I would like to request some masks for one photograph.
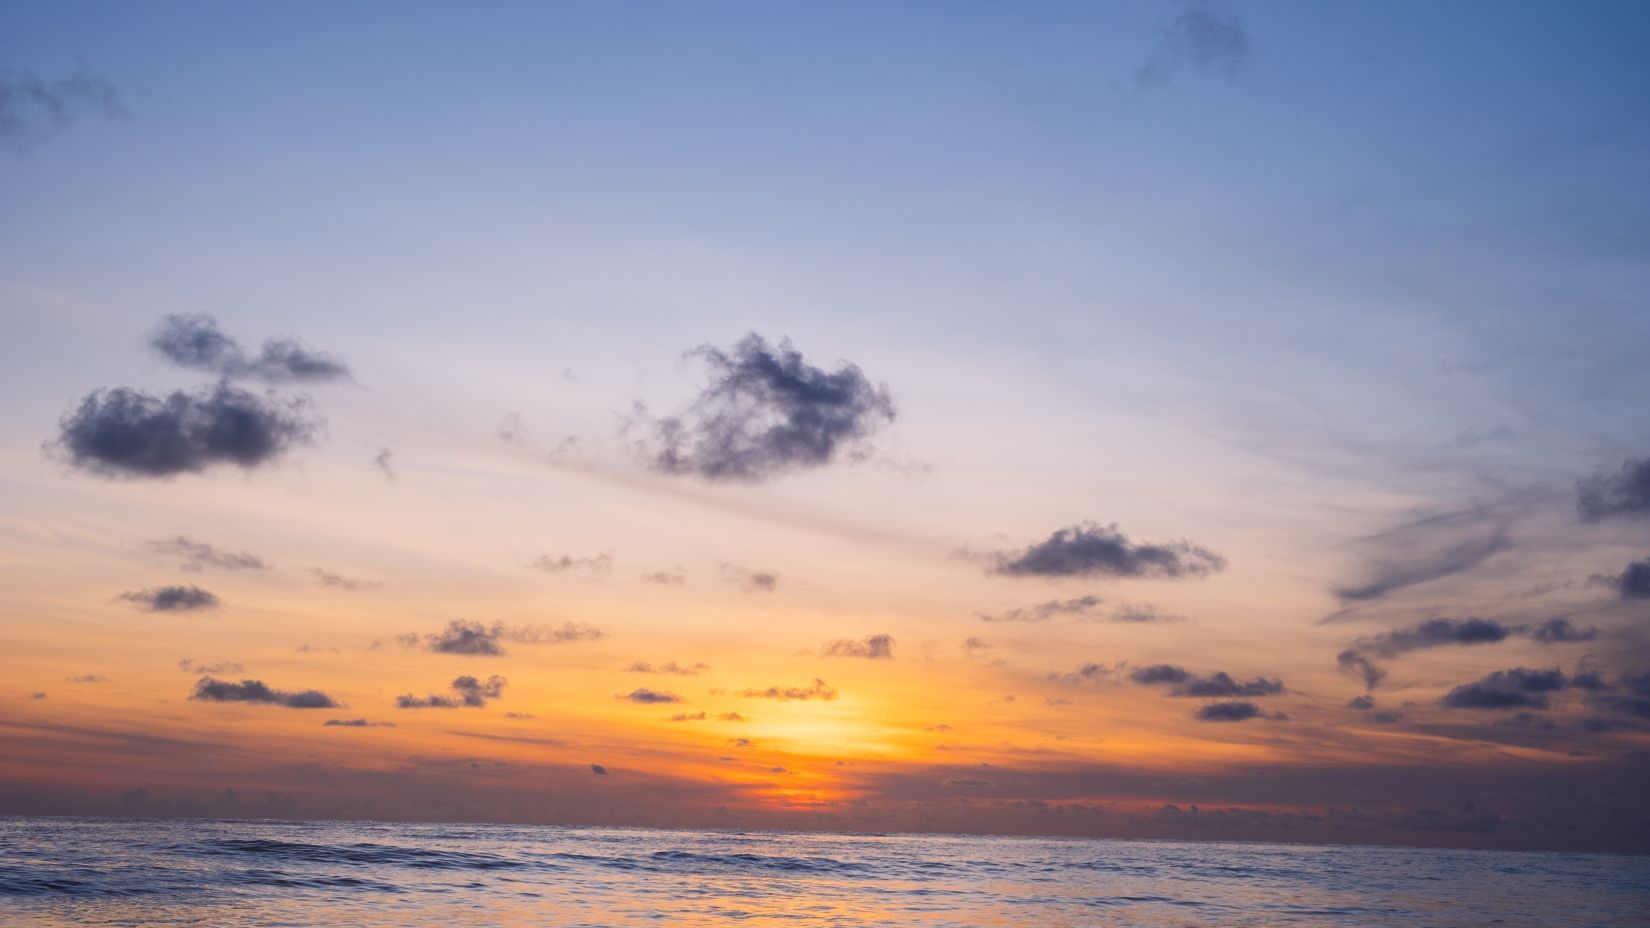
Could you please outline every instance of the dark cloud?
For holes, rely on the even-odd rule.
[[[490,629],[478,621],[468,620],[452,620],[443,631],[426,636],[427,648],[433,652],[453,654],[502,656],[505,652],[499,643],[502,626],[498,625]]]
[[[373,458],[371,464],[386,480],[394,480],[396,476],[396,471],[393,464],[394,452],[388,448],[382,448]]]
[[[1222,670],[1206,675],[1193,674],[1178,666],[1161,664],[1137,668],[1129,674],[1135,684],[1146,685],[1172,684],[1168,695],[1180,697],[1204,698],[1261,697],[1282,694],[1288,692],[1280,680],[1263,678],[1246,681],[1237,680]]]
[[[620,694],[614,698],[626,700],[640,704],[664,704],[679,703],[683,701],[682,697],[672,693],[644,688],[638,688],[627,694]]]
[[[244,671],[243,665],[238,662],[226,661],[209,663],[193,661],[193,659],[186,658],[178,661],[177,665],[179,669],[187,673],[208,675],[221,674],[238,674]]]
[[[583,572],[593,574],[604,574],[610,571],[614,560],[611,554],[603,553],[588,557],[575,558],[569,555],[554,556],[542,555],[531,564],[533,568],[549,573]]]
[[[1130,679],[1137,684],[1146,685],[1152,685],[1166,683],[1181,683],[1192,676],[1189,672],[1178,666],[1166,664],[1158,664],[1137,668],[1130,673]]]
[[[1372,710],[1375,706],[1375,700],[1373,696],[1367,695],[1360,695],[1348,701],[1346,708],[1363,711]]]
[[[183,315],[176,314],[165,317],[150,338],[149,345],[165,359],[180,367],[208,372],[227,379],[252,379],[269,383],[338,381],[352,379],[348,367],[340,361],[310,350],[292,338],[267,338],[257,355],[249,355],[237,341],[221,332],[212,316],[203,314]]]
[[[1334,594],[1346,605],[1377,600],[1397,591],[1472,570],[1492,556],[1510,547],[1507,516],[1503,513],[1476,507],[1415,520],[1360,540],[1360,546],[1367,551],[1372,568],[1370,577],[1363,583],[1334,590]]]
[[[213,545],[182,535],[171,538],[148,542],[149,549],[159,553],[180,558],[179,569],[201,571],[208,568],[263,570],[268,570],[271,566],[259,557],[247,552],[231,552],[218,549]]]
[[[323,723],[323,727],[346,727],[357,728],[380,727],[395,727],[394,722],[380,721],[370,721],[364,718],[357,718],[353,719],[329,719]]]
[[[788,688],[770,687],[764,690],[748,689],[740,691],[737,695],[746,698],[757,698],[781,700],[833,700],[837,698],[838,692],[821,679],[815,678],[809,686]]]
[[[890,659],[894,656],[892,649],[895,642],[892,636],[884,633],[869,636],[863,640],[841,639],[825,644],[822,652],[825,656],[873,659]]]
[[[215,594],[194,585],[169,585],[159,587],[121,593],[118,598],[138,605],[150,612],[184,612],[217,609],[222,603]]]
[[[1577,484],[1577,507],[1582,520],[1590,522],[1613,516],[1650,516],[1650,458],[1642,459],[1627,459],[1618,471],[1601,473],[1581,481]]]
[[[1346,649],[1337,654],[1337,663],[1340,670],[1363,679],[1367,689],[1372,690],[1387,676],[1387,671],[1376,663],[1364,653],[1356,649]]]
[[[406,709],[435,708],[483,708],[490,699],[501,698],[503,689],[508,683],[507,678],[495,674],[483,682],[470,674],[454,678],[448,694],[431,694],[421,698],[407,693],[396,698],[397,708]]]
[[[1650,558],[1642,561],[1631,562],[1619,576],[1605,578],[1609,585],[1618,590],[1623,600],[1633,600],[1650,598]]]
[[[1277,718],[1277,716],[1269,716],[1253,703],[1245,701],[1225,701],[1206,704],[1198,708],[1194,715],[1197,720],[1209,722],[1240,722],[1263,717]]]
[[[107,682],[108,678],[104,676],[96,674],[86,674],[69,678],[69,682],[84,684],[95,684]]]
[[[692,676],[711,669],[709,665],[702,663],[697,663],[690,665],[682,665],[672,661],[659,665],[655,665],[642,661],[636,661],[626,668],[626,672],[641,673]]]
[[[28,73],[12,72],[0,75],[0,145],[19,150],[26,149],[35,141],[53,131],[65,128],[81,115],[94,114],[109,118],[125,115],[115,86],[104,78],[83,71],[68,78],[48,81]]]
[[[318,567],[314,567],[309,570],[318,585],[325,587],[353,592],[380,588],[382,584],[376,581],[371,581],[354,578],[343,575]]]
[[[600,764],[592,763],[589,766],[593,774],[599,776],[608,776],[609,774],[606,768]]]
[[[163,397],[125,388],[98,390],[84,398],[76,409],[61,418],[59,438],[50,446],[76,468],[104,477],[163,478],[199,472],[216,465],[231,464],[248,470],[275,462],[293,447],[312,441],[321,423],[311,416],[305,399],[280,399],[270,394],[262,396],[222,383],[192,392],[175,391]]]
[[[1588,704],[1596,709],[1628,715],[1639,719],[1650,720],[1650,671],[1624,675],[1618,680],[1616,693],[1605,694],[1596,692],[1587,698]],[[1594,688],[1602,691],[1603,686]]]
[[[1247,30],[1236,18],[1222,16],[1208,10],[1194,9],[1183,12],[1161,30],[1152,53],[1136,72],[1136,83],[1142,87],[1161,85],[1168,82],[1177,74],[1194,72],[1234,79],[1244,72],[1248,62],[1250,46]]]
[[[1531,636],[1535,641],[1545,644],[1551,644],[1592,641],[1597,635],[1599,631],[1594,627],[1580,628],[1571,623],[1569,619],[1564,617],[1554,617],[1535,627],[1531,632]]]
[[[743,588],[748,592],[775,592],[779,579],[776,573],[768,570],[759,570],[724,562],[721,566],[721,572],[724,579]]]
[[[1057,530],[1046,539],[1018,552],[999,552],[993,555],[993,572],[1010,576],[1066,577],[1081,576],[1106,576],[1128,578],[1165,578],[1202,577],[1225,568],[1226,560],[1218,554],[1185,541],[1160,544],[1136,544],[1120,533],[1115,524],[1105,525],[1089,522]]]
[[[484,656],[503,656],[506,652],[501,642],[525,644],[564,643],[602,639],[606,635],[595,627],[582,623],[567,622],[560,626],[510,626],[498,621],[489,626],[475,620],[455,619],[439,632],[424,635],[421,639],[415,633],[398,636],[398,641],[405,647],[417,646],[422,641],[427,650],[438,653]]]
[[[43,700],[47,698],[47,693],[43,691],[35,691],[30,694],[30,698],[34,700]]]
[[[685,576],[679,569],[674,571],[655,570],[641,574],[641,580],[648,583],[662,585],[685,585]]]
[[[953,788],[990,788],[995,786],[994,782],[988,779],[979,777],[951,777],[941,781],[942,786]]]
[[[1502,709],[1513,708],[1546,709],[1549,704],[1549,696],[1572,685],[1572,681],[1559,669],[1531,669],[1520,667],[1507,670],[1496,671],[1473,683],[1457,686],[1442,698],[1441,704],[1448,708],[1471,709]]]
[[[1452,645],[1472,645],[1497,643],[1524,631],[1523,627],[1508,626],[1497,621],[1473,617],[1460,620],[1438,617],[1423,622],[1412,629],[1396,630],[1360,639],[1336,656],[1341,671],[1360,676],[1371,690],[1386,676],[1386,671],[1376,663],[1376,658],[1389,658],[1412,651]]]
[[[857,455],[866,454],[865,441],[896,414],[887,386],[874,384],[856,366],[845,362],[833,372],[808,364],[787,339],[774,346],[753,332],[727,351],[706,344],[686,354],[706,362],[710,380],[686,410],[650,423],[652,435],[638,445],[654,468],[670,474],[689,474],[716,481],[759,482],[789,471],[827,466],[846,452]],[[638,419],[646,417],[645,410],[638,409]]]
[[[339,708],[340,704],[322,691],[312,689],[293,692],[277,690],[256,679],[245,679],[237,683],[206,676],[198,680],[190,699],[213,702],[237,702],[276,705],[296,709]]]
[[[990,623],[1040,622],[1059,616],[1069,615],[1079,617],[1091,616],[1105,600],[1091,594],[1079,597],[1062,600],[1052,600],[1026,607],[1021,607],[998,613],[978,613],[981,620]]]

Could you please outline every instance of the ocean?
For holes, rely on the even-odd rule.
[[[0,818],[0,924],[7,926],[605,926],[1038,926],[1198,926],[1650,926],[1650,857],[1372,847],[926,835],[822,834],[532,826],[251,821]]]

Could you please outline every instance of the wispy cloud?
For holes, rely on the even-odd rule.
[[[737,695],[741,697],[780,700],[784,701],[833,700],[837,698],[838,692],[821,679],[816,678],[810,685],[803,687],[793,687],[783,688],[775,686],[764,689],[747,689],[739,691]]]
[[[884,633],[869,636],[863,640],[841,639],[830,642],[823,646],[822,653],[830,657],[845,657],[871,659],[891,659],[893,655],[893,646],[895,642],[891,635]]]
[[[1161,29],[1152,52],[1136,72],[1136,84],[1143,87],[1161,85],[1184,73],[1208,74],[1235,80],[1246,69],[1250,54],[1250,41],[1246,27],[1235,18],[1204,9],[1191,9],[1182,13]]]
[[[0,146],[24,150],[51,132],[63,129],[83,115],[93,115],[110,118],[125,116],[116,87],[108,80],[84,70],[67,78],[48,80],[27,72],[11,72],[0,74]]]
[[[165,317],[150,337],[149,344],[161,356],[177,366],[207,372],[227,379],[249,379],[272,383],[300,382],[326,382],[352,379],[349,368],[339,360],[307,348],[295,339],[285,337],[266,339],[257,355],[250,354],[235,340],[221,331],[213,317],[203,314],[184,315],[174,314]]]
[[[261,558],[248,552],[232,552],[219,549],[212,545],[186,536],[179,535],[172,538],[150,541],[147,546],[151,551],[179,558],[179,569],[199,572],[209,568],[231,570],[268,570],[271,566]]]

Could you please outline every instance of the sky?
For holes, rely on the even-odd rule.
[[[323,818],[1160,837],[1650,851],[1650,117],[1650,10],[1638,3],[290,3],[62,3],[0,7],[0,813]]]

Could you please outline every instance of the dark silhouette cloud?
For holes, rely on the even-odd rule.
[[[1650,598],[1650,558],[1642,561],[1631,562],[1618,577],[1605,578],[1611,586],[1618,590],[1623,600],[1633,600]]]
[[[207,676],[198,680],[190,699],[214,702],[237,702],[275,705],[297,709],[337,708],[341,705],[322,691],[312,689],[292,692],[277,690],[256,679],[245,679],[237,683]]]
[[[497,625],[490,629],[478,621],[468,620],[452,620],[443,631],[426,636],[427,648],[434,652],[452,654],[501,656],[505,653],[499,642],[503,626]]]
[[[683,701],[682,697],[672,693],[644,688],[638,688],[627,694],[620,694],[614,698],[626,700],[640,704],[662,704],[679,703]]]
[[[533,568],[549,573],[583,572],[593,574],[604,574],[610,571],[614,560],[611,554],[602,553],[588,557],[575,558],[569,555],[554,556],[548,555],[541,556],[532,563]]]
[[[84,398],[76,409],[61,418],[59,438],[49,447],[62,455],[71,466],[104,477],[162,478],[203,471],[215,465],[231,464],[248,470],[275,462],[295,446],[312,441],[320,422],[310,415],[308,401],[255,394],[222,382],[190,393],[179,391],[161,397],[123,387],[97,391]]]
[[[358,728],[381,727],[395,727],[394,722],[380,721],[370,721],[364,718],[357,718],[353,719],[329,719],[323,723],[323,727],[343,727]]]
[[[1346,649],[1337,654],[1337,664],[1341,671],[1361,678],[1365,683],[1366,689],[1373,690],[1387,675],[1387,671],[1376,663],[1364,653],[1356,649]]]
[[[1551,644],[1592,641],[1597,635],[1598,631],[1595,627],[1580,628],[1571,623],[1569,619],[1564,617],[1554,617],[1535,627],[1531,632],[1532,639],[1543,644]]]
[[[382,584],[376,581],[371,581],[354,578],[343,575],[318,567],[314,567],[309,571],[319,586],[354,592],[380,588]]]
[[[178,557],[180,570],[202,571],[208,568],[260,570],[270,569],[270,565],[259,557],[247,552],[231,552],[218,549],[213,545],[182,535],[171,538],[148,542],[149,549],[163,554]]]
[[[1636,674],[1626,674],[1619,678],[1615,693],[1601,693],[1606,688],[1601,684],[1592,688],[1596,691],[1588,697],[1588,704],[1596,709],[1633,716],[1638,719],[1650,720],[1650,671]]]
[[[1373,696],[1367,695],[1361,695],[1348,701],[1346,708],[1364,711],[1373,709],[1375,705],[1375,700]]]
[[[709,665],[702,663],[697,663],[690,665],[682,665],[672,661],[659,665],[654,665],[644,661],[636,661],[626,668],[626,672],[641,673],[692,676],[711,669]]]
[[[421,698],[407,693],[396,698],[397,708],[406,709],[435,708],[484,708],[489,700],[500,698],[508,680],[504,676],[494,675],[482,681],[473,676],[465,675],[454,678],[448,694],[431,694]]]
[[[1508,626],[1498,621],[1472,617],[1460,620],[1438,617],[1423,622],[1412,629],[1397,630],[1359,639],[1350,647],[1337,655],[1337,662],[1341,670],[1362,678],[1369,689],[1375,688],[1386,675],[1386,671],[1376,663],[1376,658],[1389,658],[1412,651],[1452,645],[1472,645],[1497,643],[1524,631],[1523,627]]]
[[[1250,51],[1247,29],[1235,18],[1223,16],[1209,10],[1193,9],[1183,12],[1162,29],[1152,53],[1136,72],[1136,84],[1142,87],[1161,85],[1168,82],[1177,74],[1193,72],[1235,79],[1246,69]]]
[[[600,764],[592,763],[589,765],[593,774],[599,776],[608,776],[609,774],[606,768]]]
[[[177,665],[179,669],[187,673],[208,675],[223,674],[238,674],[244,671],[243,665],[238,662],[228,661],[205,663],[186,658],[178,661]]]
[[[438,653],[480,656],[501,656],[506,653],[502,642],[525,644],[564,643],[602,639],[606,635],[595,627],[582,623],[567,622],[560,626],[510,626],[498,621],[488,626],[476,620],[455,619],[439,632],[420,636],[409,633],[396,639],[405,647],[415,647],[422,641],[426,649]]]
[[[1507,532],[1507,515],[1484,508],[1472,508],[1416,520],[1360,540],[1360,547],[1366,549],[1372,565],[1371,576],[1363,583],[1334,590],[1334,594],[1346,605],[1378,600],[1398,591],[1471,570],[1511,546]]]
[[[894,656],[892,649],[895,642],[891,635],[884,633],[870,636],[862,640],[841,639],[825,644],[822,652],[825,656],[873,659],[890,659]]]
[[[724,562],[721,566],[721,572],[724,579],[743,588],[748,592],[775,592],[779,579],[776,573],[766,570],[759,570]]]
[[[654,468],[670,474],[689,474],[715,481],[759,482],[786,472],[827,466],[847,452],[857,455],[866,453],[865,440],[896,414],[887,386],[874,384],[855,365],[845,362],[833,372],[808,364],[787,339],[774,346],[753,332],[727,351],[706,344],[685,354],[706,363],[710,380],[686,410],[650,423],[652,435],[638,445]],[[646,418],[645,410],[638,409],[638,418]]]
[[[746,698],[756,698],[780,700],[833,700],[837,698],[838,692],[821,679],[815,678],[810,686],[789,688],[771,687],[764,690],[748,689],[740,691],[737,695]]]
[[[1136,544],[1120,533],[1117,526],[1089,522],[1057,530],[1050,537],[1019,552],[998,552],[993,557],[993,572],[1010,576],[1062,577],[1085,576],[1107,576],[1127,578],[1165,578],[1202,577],[1225,568],[1226,560],[1218,554],[1185,541],[1160,544]]]
[[[1087,617],[1092,615],[1105,600],[1091,594],[1079,597],[1062,600],[1052,600],[1026,607],[1020,607],[996,614],[978,613],[981,620],[990,623],[1040,622],[1059,616]]]
[[[1581,481],[1577,484],[1577,507],[1582,520],[1590,522],[1613,516],[1650,516],[1650,459],[1627,459],[1618,471],[1601,473]]]
[[[1449,708],[1472,709],[1498,709],[1517,708],[1548,709],[1550,695],[1574,684],[1560,669],[1531,669],[1520,667],[1507,670],[1496,671],[1473,683],[1457,686],[1442,698],[1441,704]]]
[[[1137,684],[1146,685],[1152,685],[1166,683],[1181,683],[1192,676],[1189,672],[1178,666],[1166,664],[1158,664],[1137,668],[1130,673],[1130,679]]]
[[[1206,675],[1194,674],[1174,665],[1160,664],[1137,668],[1128,675],[1132,682],[1141,685],[1170,684],[1169,696],[1203,698],[1260,697],[1282,694],[1288,692],[1280,680],[1263,678],[1240,682],[1222,670]]]
[[[213,317],[203,314],[165,316],[150,338],[149,345],[165,359],[180,367],[208,372],[227,379],[251,379],[269,383],[338,381],[352,379],[348,367],[336,359],[310,350],[293,338],[267,338],[258,354],[250,356],[236,340],[222,333]]]
[[[111,118],[125,115],[115,86],[105,79],[84,70],[70,77],[49,82],[25,71],[0,74],[0,145],[22,151],[52,131],[64,129],[80,116],[90,114]]]
[[[222,603],[215,594],[194,585],[169,585],[121,593],[118,598],[135,604],[151,612],[185,612],[217,609]]]
[[[1228,701],[1205,704],[1195,711],[1195,718],[1200,721],[1213,722],[1240,722],[1267,716],[1255,703],[1244,701]]]

